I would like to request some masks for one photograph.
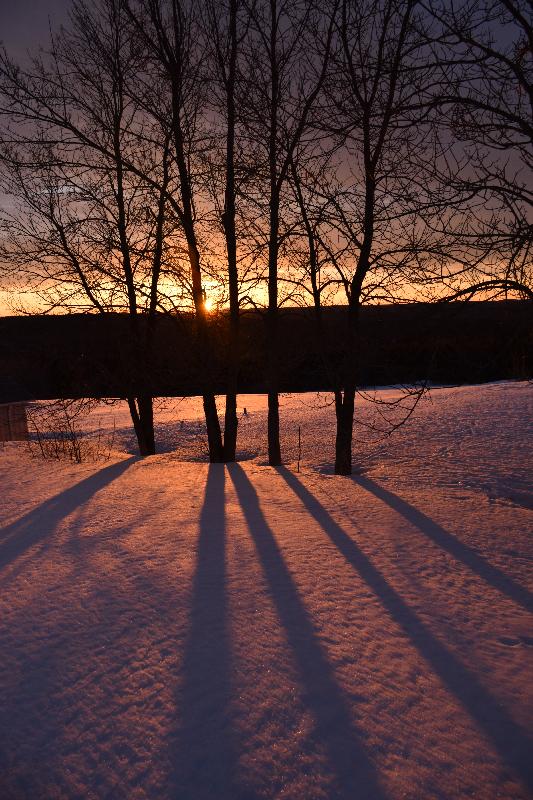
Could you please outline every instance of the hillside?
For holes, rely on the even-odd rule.
[[[68,315],[0,318],[0,403],[15,399],[78,396],[125,396],[146,380],[154,397],[196,395],[207,389],[220,393],[225,389],[225,362],[227,351],[227,315],[212,315],[209,349],[201,351],[196,341],[190,317],[161,317],[157,320],[154,347],[149,359],[151,367],[148,375],[141,375],[137,366],[130,323],[125,315]],[[531,304],[516,301],[362,307],[359,381],[360,385],[386,385],[426,380],[438,383],[464,383],[528,377],[533,373],[533,330]],[[280,388],[284,391],[326,390],[334,387],[346,337],[345,308],[333,307],[324,311],[324,335],[318,338],[312,309],[282,309],[280,320]],[[262,313],[242,313],[240,349],[241,366],[239,392],[265,392],[265,327]]]

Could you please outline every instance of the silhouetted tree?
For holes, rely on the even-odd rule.
[[[237,153],[242,160],[242,152],[238,140],[238,103],[242,98],[243,78],[239,68],[239,55],[246,33],[249,16],[243,0],[207,0],[203,7],[202,23],[208,51],[206,80],[211,83],[210,104],[214,111],[214,132],[209,159],[211,170],[210,188],[214,206],[225,244],[227,265],[226,277],[229,303],[229,342],[227,364],[223,453],[224,462],[235,462],[238,425],[237,410],[237,393],[238,389],[240,310],[237,232],[237,195],[240,175],[242,181],[242,163],[237,162]]]
[[[513,293],[533,300],[533,189],[533,19],[531,3],[526,0],[491,0],[481,3],[471,0],[449,3],[434,1],[430,8],[441,27],[440,35],[444,45],[441,67],[442,89],[435,101],[443,111],[444,120],[448,123],[450,137],[456,140],[460,170],[452,177],[456,190],[464,195],[464,223],[457,228],[458,240],[470,257],[470,263],[450,287],[448,298],[467,297],[483,292],[484,296]]]
[[[246,67],[248,75],[246,98],[242,111],[249,138],[250,154],[256,172],[255,191],[249,190],[248,200],[258,211],[257,234],[263,245],[267,263],[267,316],[268,455],[269,465],[279,465],[281,460],[278,389],[279,347],[278,334],[280,254],[287,230],[289,209],[287,201],[287,181],[291,162],[296,150],[306,141],[309,148],[313,147],[316,131],[312,128],[311,118],[327,74],[337,3],[324,10],[324,5],[290,0],[262,0],[249,4],[250,28],[246,43]]]
[[[205,132],[202,127],[205,117],[204,112],[207,104],[203,61],[207,51],[200,24],[192,3],[175,0],[141,0],[132,3],[125,0],[128,15],[147,64],[147,77],[141,89],[145,112],[162,126],[172,143],[172,153],[178,180],[172,192],[172,206],[178,218],[185,238],[192,280],[192,296],[197,327],[199,350],[205,360],[209,352],[209,326],[202,275],[201,246],[199,239],[197,212],[202,203],[195,195],[198,177],[196,171],[200,166],[199,156],[204,144]],[[208,386],[210,379],[208,364],[205,362],[203,401],[209,448],[210,462],[221,462],[224,458],[222,436],[214,392]],[[155,92],[153,80],[154,75],[160,76]]]
[[[333,188],[321,190],[328,198],[328,225],[322,240],[331,239],[327,251],[330,262],[338,274],[345,297],[347,309],[343,359],[335,391],[336,430],[335,469],[336,474],[350,474],[355,396],[357,387],[360,342],[359,309],[363,302],[390,300],[408,296],[408,286],[429,256],[433,258],[441,246],[427,222],[440,213],[446,197],[436,192],[434,171],[426,168],[441,156],[441,147],[430,111],[432,98],[438,89],[438,79],[426,14],[415,0],[363,0],[356,4],[343,0],[338,20],[335,56],[325,95],[331,101],[324,105],[326,125],[339,146]]]
[[[131,81],[144,69],[120,1],[107,0],[94,7],[81,1],[72,8],[70,27],[52,40],[50,51],[35,58],[27,69],[18,68],[4,52],[0,58],[0,98],[3,119],[1,172],[4,186],[15,207],[2,217],[2,269],[40,297],[43,311],[64,310],[125,311],[129,314],[136,365],[129,379],[128,402],[142,456],[155,452],[150,370],[156,312],[161,308],[161,277],[170,267],[177,242],[172,239],[173,224],[167,196],[171,182],[168,136],[148,126],[143,110],[131,93]]]

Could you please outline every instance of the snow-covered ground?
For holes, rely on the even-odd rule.
[[[162,401],[156,414],[160,455],[139,461],[124,404],[99,407],[82,424],[111,459],[77,464],[33,458],[23,443],[0,447],[0,799],[5,800],[138,800],[224,800],[261,798],[330,799],[528,798],[533,791],[532,702],[533,610],[531,465],[533,385],[506,383],[434,390],[420,402],[407,424],[385,437],[375,427],[387,428],[380,412],[399,419],[398,409],[359,400],[354,448],[357,473],[351,479],[332,476],[333,410],[325,396],[301,395],[282,398],[285,467],[277,471],[265,466],[265,397],[240,397],[240,463],[227,467],[207,465],[200,401]],[[296,471],[298,425],[302,435],[302,466]],[[399,394],[393,389],[377,392],[377,399],[390,401]]]

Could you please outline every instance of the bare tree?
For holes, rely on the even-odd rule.
[[[138,41],[142,42],[144,56],[149,67],[149,74],[142,89],[145,112],[155,119],[167,132],[173,147],[172,153],[177,175],[177,184],[171,195],[172,207],[178,218],[185,238],[192,282],[192,296],[197,328],[199,350],[204,356],[209,353],[209,326],[202,275],[201,250],[198,229],[198,211],[203,201],[195,195],[198,185],[199,154],[206,145],[206,133],[202,126],[205,121],[204,111],[206,106],[203,62],[206,50],[200,24],[192,3],[175,0],[140,0],[136,3],[125,0],[128,14]],[[214,393],[209,386],[209,373],[206,365],[204,377],[203,403],[207,429],[210,462],[221,462],[224,458],[223,442]],[[155,73],[162,76],[158,92],[153,92],[152,77]]]
[[[120,0],[104,0],[96,9],[81,1],[73,6],[70,28],[53,39],[50,52],[35,59],[27,70],[19,69],[4,53],[0,60],[0,84],[3,146],[2,175],[5,190],[10,194],[15,207],[3,216],[2,267],[39,294],[45,311],[60,309],[128,312],[137,364],[127,397],[142,456],[155,452],[150,366],[155,321],[160,302],[160,279],[169,267],[171,236],[167,195],[171,179],[168,138],[159,136],[156,146],[141,107],[132,96],[128,83],[143,68]]]
[[[247,41],[247,100],[242,110],[248,134],[250,151],[256,172],[255,192],[249,191],[248,200],[252,207],[259,209],[257,231],[266,253],[268,302],[267,311],[268,457],[270,465],[279,465],[281,461],[279,428],[278,373],[279,348],[278,333],[280,255],[289,225],[288,191],[287,182],[291,161],[297,148],[305,143],[312,149],[316,134],[311,125],[311,117],[327,73],[337,4],[333,3],[326,12],[313,3],[282,0],[265,0],[249,4],[250,18],[250,31]]]
[[[210,82],[211,89],[209,103],[214,112],[212,145],[209,155],[211,180],[210,185],[215,214],[215,226],[220,228],[225,244],[227,264],[226,280],[228,288],[229,310],[229,347],[224,429],[223,456],[225,462],[235,461],[238,425],[237,410],[237,393],[238,389],[240,312],[237,216],[237,199],[239,183],[242,179],[242,165],[237,159],[237,153],[242,159],[242,151],[238,139],[239,124],[237,106],[241,97],[243,81],[239,66],[240,51],[247,32],[249,16],[243,0],[209,0],[205,3],[202,21],[208,52],[206,80]]]
[[[464,223],[458,228],[458,239],[470,256],[470,264],[449,287],[448,298],[471,297],[482,291],[485,297],[512,294],[533,299],[533,22],[531,4],[525,0],[489,0],[483,3],[468,0],[446,3],[436,1],[430,4],[430,10],[441,27],[440,37],[445,44],[442,61],[442,91],[435,101],[443,111],[444,119],[462,154],[459,158],[462,168],[454,177],[456,189],[465,196]]]
[[[330,260],[338,274],[345,297],[347,314],[344,338],[344,356],[335,392],[336,423],[335,474],[350,474],[355,396],[357,387],[360,338],[360,307],[362,303],[409,298],[409,285],[425,258],[439,249],[428,220],[440,212],[446,199],[435,192],[433,170],[426,170],[440,155],[440,145],[429,110],[432,96],[440,89],[423,10],[417,0],[363,0],[356,5],[343,0],[338,25],[334,66],[327,87],[330,104],[325,106],[331,134],[339,143],[334,191],[329,191],[329,233],[338,239],[327,245],[327,235],[322,235]]]

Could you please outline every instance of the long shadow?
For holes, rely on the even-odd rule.
[[[279,618],[285,629],[289,643],[294,653],[304,689],[304,701],[314,717],[316,725],[314,735],[317,745],[324,745],[338,784],[335,794],[329,796],[343,798],[354,797],[372,800],[383,800],[386,796],[380,786],[375,768],[365,751],[361,734],[353,725],[345,697],[337,684],[331,667],[318,639],[311,619],[303,604],[271,530],[260,508],[257,493],[242,469],[236,464],[232,464],[228,469],[247,523],[261,562]]]
[[[181,719],[176,745],[171,755],[173,761],[173,797],[194,800],[217,798],[230,800],[244,796],[236,781],[237,748],[230,713],[231,689],[231,659],[226,590],[225,537],[225,467],[221,465],[209,465],[203,506],[200,519],[196,572],[193,580],[189,632],[184,648],[181,683],[175,700]]]
[[[355,482],[382,501],[402,516],[436,544],[461,561],[486,582],[531,613],[533,613],[533,594],[499,569],[488,562],[473,549],[459,540],[423,513],[393,493],[365,477],[358,476],[353,478]]]
[[[513,720],[476,678],[431,632],[353,541],[312,494],[301,483],[295,475],[280,467],[280,474],[345,558],[359,574],[376,595],[393,620],[403,629],[415,646],[444,684],[456,697],[494,746],[502,760],[507,764],[529,789],[533,789],[533,771],[531,757],[533,742],[523,728]]]
[[[46,501],[16,521],[0,530],[0,570],[34,544],[51,536],[59,522],[90,499],[96,493],[121,475],[129,468],[136,458],[130,458],[102,469],[68,489]]]

